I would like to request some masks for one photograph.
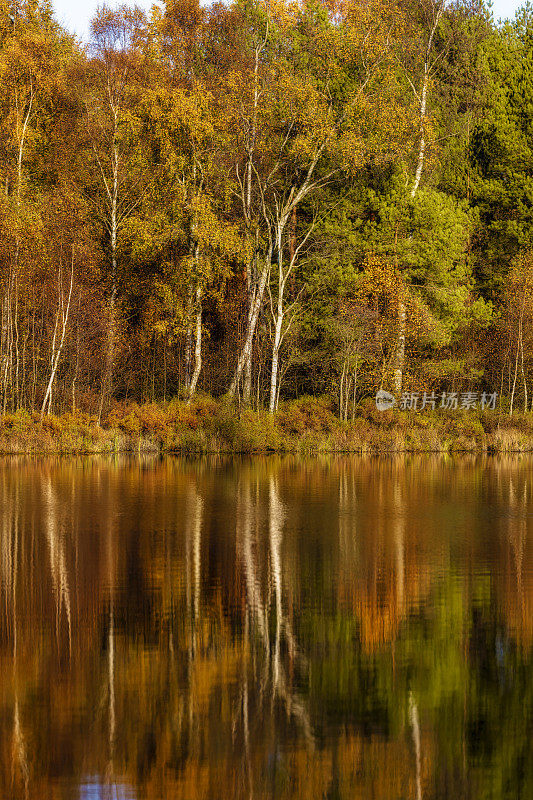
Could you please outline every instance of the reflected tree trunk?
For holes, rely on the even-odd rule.
[[[282,573],[280,549],[282,538],[283,513],[274,478],[269,479],[269,550],[271,566],[271,577],[276,608],[276,636],[274,644],[274,656],[271,652],[268,624],[268,606],[270,601],[263,602],[261,595],[261,583],[258,577],[259,569],[256,563],[256,553],[259,549],[253,547],[252,536],[252,520],[253,512],[248,475],[246,481],[242,480],[238,495],[239,499],[237,507],[237,541],[244,569],[247,595],[247,608],[251,614],[264,649],[265,665],[260,694],[263,694],[270,676],[272,687],[271,706],[279,698],[284,704],[287,715],[292,717],[299,723],[309,749],[314,749],[314,738],[306,705],[289,687],[281,660],[281,637],[285,634],[289,651],[297,652],[288,620],[284,618],[282,598]]]
[[[415,752],[416,774],[416,800],[422,800],[421,769],[421,741],[419,720],[418,707],[416,700],[411,690],[409,693],[409,719],[412,732],[413,743]]]
[[[115,638],[114,615],[114,603],[113,592],[111,592],[108,623],[109,627],[108,636],[108,681],[109,703],[109,717],[108,740],[110,764],[110,773],[112,776],[113,770],[113,766],[116,731],[116,714],[115,691]]]
[[[59,634],[62,609],[64,605],[68,627],[69,657],[72,650],[72,630],[71,607],[71,597],[65,551],[64,541],[58,528],[58,520],[57,499],[49,476],[43,484],[43,493],[45,502],[44,525],[45,534],[48,545],[52,578],[56,600],[56,634],[59,645]]]
[[[253,511],[249,475],[242,479],[238,494],[239,500],[237,508],[237,539],[241,552],[245,575],[248,605],[254,622],[257,626],[261,639],[264,643],[267,654],[270,647],[266,614],[260,595],[260,585],[256,569],[252,538]]]
[[[508,529],[508,535],[513,555],[520,614],[520,623],[523,628],[525,622],[525,608],[523,584],[523,559],[527,534],[527,484],[525,481],[523,489],[521,500],[517,496],[512,478],[509,483],[509,506],[513,513],[509,516]]]
[[[114,525],[110,514],[109,519],[107,541],[107,560],[109,595],[108,626],[107,648],[108,654],[107,674],[108,690],[108,763],[106,773],[106,779],[109,785],[113,784],[114,770],[114,763],[116,732],[116,708],[115,685],[115,640],[114,585],[116,568],[115,537]],[[110,502],[111,508],[114,503]]]
[[[187,498],[186,539],[186,591],[187,613],[191,628],[191,639],[189,656],[192,661],[196,653],[197,645],[197,631],[200,611],[201,589],[201,540],[203,509],[203,502],[195,488],[191,487]]]
[[[393,525],[396,568],[396,595],[397,609],[398,615],[402,613],[404,607],[405,587],[405,508],[402,490],[399,480],[399,476],[396,476],[393,490],[394,504],[394,520]]]
[[[14,783],[17,769],[17,765],[24,785],[24,797],[28,798],[29,770],[27,755],[27,749],[24,735],[22,729],[20,718],[19,701],[17,679],[15,676],[15,701],[13,727],[13,754],[12,783]],[[16,670],[16,664],[14,661],[14,670]]]
[[[282,527],[284,514],[278,495],[275,478],[271,474],[269,482],[269,528],[270,550],[272,580],[274,588],[276,615],[276,629],[274,655],[273,675],[274,693],[277,689],[280,670],[280,651],[281,629],[283,619],[282,604],[282,584],[280,551],[282,536]]]

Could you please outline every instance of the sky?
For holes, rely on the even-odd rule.
[[[68,30],[76,34],[82,39],[87,40],[89,35],[89,29],[90,21],[94,14],[97,7],[104,4],[104,0],[52,0],[57,20]],[[122,0],[122,2],[115,2],[112,0],[105,0],[105,4],[112,7],[124,4],[129,5],[136,5],[146,10],[150,9],[155,0]]]
[[[88,38],[89,24],[97,6],[102,3],[97,0],[53,0],[58,21],[66,28],[85,40]],[[523,4],[522,0],[493,0],[493,12],[495,18],[512,17],[516,9]],[[147,10],[151,7],[153,0],[132,0],[138,5]],[[107,4],[112,6],[120,4],[109,0]]]

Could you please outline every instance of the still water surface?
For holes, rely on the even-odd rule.
[[[7,461],[0,462],[0,798],[48,800],[141,800],[261,798],[431,800],[438,798],[533,798],[533,459],[423,458],[296,460],[291,459],[122,461],[91,460]]]

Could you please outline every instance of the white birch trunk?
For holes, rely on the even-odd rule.
[[[270,396],[269,409],[270,413],[274,413],[276,406],[277,395],[278,373],[279,351],[281,340],[281,335],[284,317],[282,295],[278,300],[277,316],[275,322],[272,357]]]
[[[302,200],[306,197],[316,188],[317,184],[312,180],[315,169],[325,146],[325,141],[316,151],[309,165],[306,175],[299,188],[292,187],[289,196],[281,202],[276,198],[275,203],[275,232],[272,231],[271,214],[265,203],[265,192],[278,168],[279,164],[274,167],[261,189],[261,209],[264,223],[268,232],[268,249],[260,271],[258,281],[253,293],[253,298],[248,316],[245,340],[228,393],[229,397],[235,397],[247,361],[251,358],[253,341],[265,290],[270,273],[272,255],[274,247],[274,242],[281,242],[284,231],[290,216]],[[291,259],[291,266],[295,261]]]
[[[73,286],[74,264],[74,259],[72,255],[69,292],[66,304],[64,304],[63,289],[61,283],[61,269],[59,275],[59,292],[58,307],[56,318],[52,343],[51,362],[51,371],[49,380],[41,409],[41,422],[48,407],[48,413],[50,411],[52,391],[59,362],[65,339],[69,316]],[[56,347],[59,320],[61,323],[61,330],[59,342]]]
[[[264,41],[255,48],[254,61],[254,89],[252,117],[247,145],[246,181],[243,206],[246,225],[250,232],[252,224],[253,170],[253,161],[256,145],[259,101],[260,97],[259,82],[259,62],[261,53],[266,45],[268,34],[268,26]],[[252,259],[247,262],[246,286],[247,308],[247,318],[250,323],[252,306],[254,302],[254,297],[258,289],[256,255],[255,250]],[[242,396],[244,404],[249,405],[251,398],[252,377],[253,333],[252,342],[245,350],[242,374],[243,381],[242,390]],[[255,238],[257,239],[257,230]]]
[[[406,309],[404,301],[400,300],[398,304],[398,334],[395,357],[395,365],[393,379],[393,392],[399,397],[402,391],[403,375],[405,359],[406,320]]]
[[[201,293],[200,287],[198,287],[196,293],[196,307],[195,337],[194,360],[194,369],[189,388],[189,392],[188,403],[190,403],[195,393],[197,384],[201,370],[202,364],[202,316]]]
[[[426,144],[425,135],[425,129],[427,109],[427,93],[429,77],[429,63],[427,59],[424,65],[424,74],[423,83],[420,101],[420,136],[418,157],[415,178],[411,191],[411,198],[414,198],[419,187],[424,165]]]
[[[106,397],[111,396],[113,391],[116,331],[117,261],[118,204],[118,190],[119,156],[115,141],[113,145],[112,170],[112,185],[110,201],[110,240],[111,262],[111,291],[109,305],[106,360],[102,386],[99,410],[99,423],[101,419]],[[117,118],[115,113],[115,137],[117,126]]]
[[[431,53],[435,34],[443,12],[446,0],[441,0],[436,7],[433,24],[429,36],[424,59],[424,66],[421,93],[417,96],[419,100],[420,134],[417,163],[413,185],[409,194],[413,200],[419,188],[425,162],[426,144],[426,137],[425,132],[427,113],[427,101],[431,67]],[[406,311],[404,302],[400,299],[398,307],[398,336],[395,357],[395,366],[393,380],[393,390],[396,395],[401,395],[405,361]]]
[[[230,397],[234,397],[243,373],[244,368],[247,362],[251,357],[253,341],[258,320],[263,301],[264,294],[268,278],[270,274],[270,263],[272,255],[272,249],[270,248],[263,263],[258,284],[252,301],[248,318],[245,339],[237,364],[233,379],[228,392]]]
[[[193,308],[193,301],[192,286],[189,290],[187,301],[187,326],[185,340],[184,365],[184,388],[187,393],[190,387],[191,377],[192,352],[193,330],[192,316]]]

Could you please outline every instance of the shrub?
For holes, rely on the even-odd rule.
[[[338,421],[331,411],[331,402],[325,398],[316,398],[305,396],[296,400],[283,403],[276,415],[276,422],[281,431],[294,436],[300,436],[307,432],[331,432],[338,425]]]

